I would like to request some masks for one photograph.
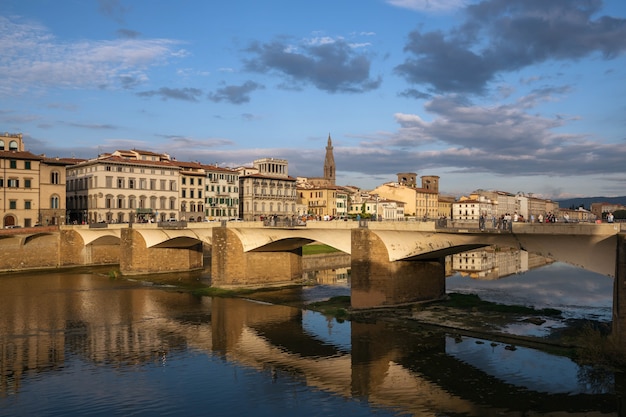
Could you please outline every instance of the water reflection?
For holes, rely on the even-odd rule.
[[[343,415],[520,415],[528,412],[579,415],[592,411],[616,416],[618,407],[612,375],[601,378],[603,385],[588,379],[599,375],[586,372],[567,359],[520,348],[513,352],[477,339],[460,339],[430,330],[411,330],[382,323],[340,322],[296,308],[243,299],[203,298],[142,282],[112,281],[100,273],[66,273],[8,276],[0,277],[0,415],[203,415],[207,413],[222,415]]]

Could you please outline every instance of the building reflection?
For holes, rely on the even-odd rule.
[[[490,246],[483,248],[452,255],[451,258],[451,274],[456,273],[475,279],[482,280],[495,280],[508,276],[525,272],[529,270],[543,266],[553,262],[550,258],[545,257],[514,248]]]
[[[611,411],[615,408],[613,396],[607,394],[589,395],[534,393],[531,387],[519,387],[501,380],[446,353],[446,342],[449,336],[444,333],[403,329],[382,322],[350,323],[350,347],[329,343],[303,325],[307,312],[300,309],[241,299],[211,298],[154,288],[144,288],[87,275],[58,275],[36,280],[8,278],[2,281],[3,298],[0,310],[3,319],[0,331],[0,396],[17,395],[32,374],[61,372],[65,362],[75,356],[96,366],[131,369],[139,364],[167,365],[168,356],[174,352],[192,349],[211,355],[218,355],[236,364],[260,370],[288,369],[290,375],[301,378],[309,386],[343,396],[364,399],[375,405],[389,407],[419,416],[428,410],[443,413],[465,415],[491,415],[497,409],[500,415],[517,415],[529,403],[541,404],[544,412],[581,409]],[[495,252],[492,260],[480,260],[481,264],[498,268]],[[339,275],[349,275],[345,269],[321,279],[337,280]],[[520,257],[509,257],[504,262],[519,267]],[[277,378],[277,372],[271,371],[271,378]]]

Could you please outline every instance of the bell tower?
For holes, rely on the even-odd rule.
[[[326,148],[326,152],[324,166],[324,180],[330,185],[335,185],[336,176],[336,170],[333,152],[332,140],[330,134],[329,134]]]

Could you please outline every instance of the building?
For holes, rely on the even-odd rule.
[[[338,187],[332,186],[314,186],[311,188],[298,188],[298,203],[305,205],[307,208],[307,215],[322,219],[334,218],[338,216],[337,209],[337,197]]]
[[[372,190],[371,193],[385,199],[396,201],[404,203],[404,212],[406,216],[410,216],[419,219],[435,219],[439,217],[439,176],[422,176],[422,188],[416,187],[416,173],[398,173],[398,182],[392,182],[386,183]]]
[[[235,170],[214,166],[204,166],[206,177],[206,186],[205,190],[206,204],[206,218],[209,220],[227,220],[240,218],[240,202],[239,198],[240,192],[239,177],[239,173]]]
[[[66,175],[65,166],[72,163],[69,159],[49,158],[42,155],[36,155],[24,150],[23,135],[5,133],[0,136],[0,185],[2,189],[1,203],[2,217],[2,227],[29,227],[37,225],[57,225],[66,223]]]
[[[247,221],[255,221],[274,216],[291,217],[297,215],[297,198],[296,179],[288,175],[288,161],[283,159],[269,158],[255,160],[252,167],[243,167],[237,168],[239,175],[239,190],[240,216]]]
[[[200,222],[204,220],[205,216],[204,207],[205,207],[204,190],[206,179],[205,166],[197,162],[183,162],[172,160],[173,164],[180,167],[179,176],[179,202],[180,206],[179,215],[179,220],[194,222]]]
[[[591,204],[591,211],[597,219],[606,219],[607,213],[612,213],[619,210],[626,210],[626,206],[620,204],[604,202],[597,202]]]
[[[73,222],[94,223],[100,222],[111,223],[162,221],[169,219],[180,219],[179,194],[179,184],[181,167],[172,161],[170,155],[138,150],[119,150],[114,152],[100,155],[96,158],[83,161],[67,168],[67,190],[69,219]]]
[[[489,220],[493,218],[496,207],[491,200],[480,195],[478,198],[466,197],[460,197],[459,200],[452,204],[452,217],[455,222],[469,222],[478,224],[481,215],[484,216],[485,221]]]

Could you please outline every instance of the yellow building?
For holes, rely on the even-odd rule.
[[[299,188],[298,191],[299,202],[307,207],[307,214],[322,219],[325,217],[337,217],[337,199],[338,187],[332,186],[318,186],[320,187],[304,188]]]
[[[0,198],[0,205],[2,212],[2,227],[29,227],[37,225],[57,225],[66,223],[65,188],[65,166],[71,163],[67,160],[48,158],[42,155],[36,155],[24,150],[24,145],[21,134],[13,134],[5,133],[0,136],[0,184],[2,191]]]
[[[399,173],[397,182],[386,183],[374,189],[369,193],[391,200],[399,201],[404,203],[404,212],[406,216],[411,216],[420,219],[435,219],[439,217],[439,207],[438,176],[422,176],[422,188],[415,187],[416,181],[416,174],[412,173]]]

